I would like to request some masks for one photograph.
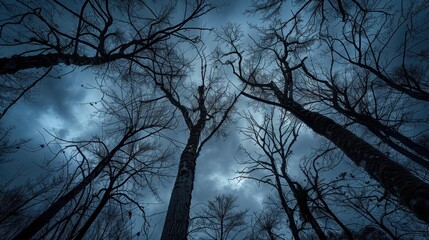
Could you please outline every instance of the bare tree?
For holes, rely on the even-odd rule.
[[[338,191],[347,173],[342,172],[333,180],[329,181],[324,178],[324,173],[332,173],[334,168],[338,165],[338,161],[331,161],[332,158],[338,159],[338,155],[328,156],[333,150],[333,148],[327,148],[329,149],[323,150],[319,153],[315,153],[314,156],[307,157],[307,160],[300,164],[302,172],[305,177],[306,187],[308,190],[309,201],[311,201],[311,208],[313,212],[321,221],[325,222],[325,227],[328,227],[326,222],[333,222],[343,231],[342,235],[346,238],[351,240],[354,239],[354,234],[348,225],[341,220],[340,211],[334,209],[342,204],[335,204],[331,198],[338,199],[338,201],[342,201],[341,195]],[[329,229],[327,232],[328,237],[331,238],[329,235],[331,231]],[[349,186],[348,183],[344,183],[344,187]],[[326,162],[330,162],[327,165]]]
[[[21,139],[17,139],[12,141],[10,140],[11,134],[13,130],[13,126],[6,129],[0,126],[0,164],[5,163],[10,161],[10,159],[8,159],[8,155],[17,151],[26,143],[29,141],[27,140]]]
[[[424,101],[429,101],[429,87],[427,79],[427,69],[421,68],[417,62],[427,63],[427,52],[425,32],[429,29],[419,18],[427,13],[428,2],[412,1],[407,3],[396,4],[392,3],[372,3],[364,2],[358,7],[349,12],[347,20],[342,25],[342,31],[334,33],[327,28],[324,39],[327,43],[331,52],[335,57],[335,62],[341,64],[347,63],[367,71],[381,83],[412,98]],[[388,51],[395,50],[394,54]]]
[[[94,227],[90,229],[86,235],[88,240],[89,239],[133,239],[136,235],[137,237],[141,234],[138,231],[135,235],[133,232],[132,225],[132,221],[129,216],[129,212],[124,209],[120,209],[117,205],[112,205],[108,204],[101,213],[100,217],[98,217],[94,223]]]
[[[156,141],[155,137],[158,132],[169,127],[173,117],[163,110],[162,105],[156,103],[158,99],[146,99],[144,90],[138,89],[131,83],[121,83],[118,89],[112,88],[112,92],[104,91],[105,96],[102,100],[100,110],[101,116],[107,117],[104,124],[104,130],[109,139],[104,141],[96,137],[92,140],[69,141],[57,138],[65,146],[61,149],[60,153],[67,149],[75,149],[74,158],[78,163],[78,167],[74,173],[72,187],[65,192],[18,234],[13,239],[29,239],[51,221],[55,215],[73,201],[79,202],[82,197],[86,195],[83,201],[88,203],[92,202],[92,197],[83,192],[94,183],[95,179],[102,177],[107,167],[114,172],[109,175],[111,188],[107,187],[108,199],[116,193],[116,188],[120,187],[142,171],[149,171],[149,175],[157,171],[149,169],[161,163],[162,156],[152,156],[147,163],[145,158],[146,150],[152,150],[156,145],[147,144],[143,141]],[[52,230],[57,231],[56,226],[52,226],[45,234]],[[115,181],[119,177],[126,179],[121,182]],[[118,193],[120,197],[130,198],[123,194]],[[123,176],[122,171],[126,171],[127,176]],[[76,205],[75,212],[81,209]],[[72,212],[69,218],[76,213]],[[129,166],[134,166],[130,171]],[[62,226],[66,228],[67,224]],[[102,203],[100,206],[106,205]]]
[[[277,116],[274,108],[270,108],[263,116],[263,122],[259,123],[251,114],[247,115],[248,127],[241,132],[256,145],[262,153],[255,153],[246,151],[248,160],[241,161],[245,166],[244,170],[239,171],[240,177],[253,179],[257,181],[271,185],[277,192],[283,209],[290,222],[290,228],[295,239],[300,239],[299,233],[301,230],[295,223],[294,209],[298,207],[302,222],[302,226],[309,223],[317,234],[318,238],[326,240],[326,236],[320,225],[312,213],[309,206],[309,201],[308,190],[292,178],[288,172],[287,167],[293,151],[293,146],[297,139],[300,125],[292,120],[287,120],[288,116],[286,112],[282,110]],[[288,200],[287,193],[285,189],[289,189],[293,196],[291,200],[295,201],[296,207]],[[259,173],[264,174],[256,177],[253,174]]]
[[[5,3],[0,4],[8,11],[0,25],[0,46],[8,48],[10,55],[0,58],[1,75],[7,80],[5,88],[16,89],[18,93],[14,96],[8,98],[10,102],[2,113],[2,118],[8,110],[33,87],[42,80],[59,64],[78,66],[99,66],[105,76],[111,76],[116,77],[137,65],[145,68],[153,62],[147,57],[158,51],[167,51],[164,47],[173,47],[175,42],[187,41],[193,43],[198,41],[199,32],[206,28],[196,27],[191,22],[210,11],[212,7],[204,1],[184,1],[183,14],[176,15],[176,4],[172,2],[166,4],[148,3],[141,1],[129,1],[125,2],[117,1],[88,1],[78,3],[67,3],[60,1],[48,1],[44,2],[32,1],[18,1],[16,5]],[[96,179],[123,149],[136,141],[140,141],[146,137],[133,138],[151,128],[164,128],[154,122],[147,122],[152,125],[146,126],[144,115],[134,116],[125,116],[125,118],[119,118],[117,123],[124,119],[128,121],[127,117],[134,117],[122,129],[118,129],[113,133],[119,136],[116,146],[111,147],[99,139],[88,141],[69,142],[70,148],[74,146],[83,163],[88,161],[82,146],[86,147],[99,144],[102,154],[101,159],[97,166],[87,174],[83,174],[81,181],[73,188],[56,201],[15,238],[29,238],[42,228],[49,220]],[[40,68],[49,68],[34,81],[27,84],[20,83],[18,74],[28,69],[37,69]],[[224,120],[214,116],[217,110],[208,114],[204,113],[202,119],[209,118],[217,122],[212,125],[213,129],[217,129]],[[193,135],[199,135],[199,128],[205,124],[198,123],[192,131]],[[59,23],[65,14],[70,20],[70,25]],[[201,99],[205,98],[204,93],[206,89],[198,88]],[[140,101],[141,105],[148,106],[147,98]],[[120,117],[118,113],[112,110],[113,116]],[[84,202],[91,202],[89,195]],[[211,137],[216,130],[207,134]],[[133,113],[135,109],[129,109],[129,113]],[[208,136],[201,145],[208,141]],[[12,84],[18,82],[18,87]],[[163,111],[159,116],[165,116]],[[138,126],[141,122],[145,126]]]
[[[1,192],[0,205],[0,232],[3,237],[8,238],[12,238],[21,227],[22,229],[22,223],[30,221],[37,213],[34,209],[46,199],[52,196],[52,192],[65,184],[66,179],[59,174],[56,176],[51,176],[54,174],[43,174],[43,175],[28,182],[20,185],[16,184],[12,184],[14,179],[10,179],[10,180],[1,185],[0,194]]]
[[[417,238],[424,236],[427,232],[427,225],[417,222],[413,215],[409,214],[406,208],[398,203],[396,199],[383,190],[376,181],[368,178],[361,169],[350,169],[341,164],[341,153],[329,147],[327,150],[320,150],[320,153],[316,153],[301,165],[301,170],[304,175],[307,188],[310,189],[309,193],[312,211],[324,225],[329,227],[328,233],[330,239],[333,238],[329,234],[336,233],[342,230],[341,237],[349,239],[360,239],[358,232],[363,228],[368,225],[374,226],[380,232],[390,239]],[[354,219],[348,219],[347,216],[354,216]],[[337,173],[340,168],[341,172]]]
[[[247,52],[252,56],[248,58],[240,43],[241,34],[236,26],[230,25],[224,28],[224,33],[219,36],[225,45],[221,46],[218,54],[219,60],[231,67],[234,75],[245,85],[249,87],[243,95],[259,102],[279,107],[289,112],[318,134],[322,135],[336,145],[349,158],[357,165],[363,167],[370,176],[377,180],[386,191],[397,197],[401,203],[408,207],[419,219],[429,223],[429,206],[426,200],[429,193],[429,185],[417,177],[407,169],[373,146],[330,118],[317,111],[313,111],[306,108],[296,99],[305,97],[293,88],[294,94],[290,93],[291,88],[287,88],[289,82],[296,84],[298,80],[304,79],[305,75],[300,74],[305,65],[307,57],[303,57],[311,48],[310,44],[316,40],[317,35],[313,35],[306,26],[307,22],[303,22],[297,13],[290,20],[275,19],[271,28],[260,29],[261,38],[253,41],[253,52]],[[315,107],[319,99],[306,104]],[[273,60],[276,65],[272,64]]]
[[[219,73],[214,67],[208,70],[206,57],[203,52],[197,48],[197,56],[201,61],[201,79],[195,89],[195,82],[189,82],[189,62],[177,46],[175,50],[168,48],[164,51],[155,52],[151,58],[154,62],[151,68],[140,65],[146,72],[143,77],[149,75],[153,80],[156,86],[164,97],[167,98],[174,108],[180,113],[189,132],[188,138],[180,157],[178,172],[171,196],[161,239],[186,239],[188,231],[190,209],[195,172],[195,167],[198,156],[202,148],[219,130],[226,121],[230,119],[230,115],[234,105],[240,94],[233,96],[227,83],[221,80]]]
[[[278,230],[282,228],[282,218],[280,212],[276,209],[269,206],[265,206],[267,207],[259,212],[255,213],[254,217],[252,220],[250,231],[246,237],[246,239],[257,240],[267,239],[271,240],[284,239],[282,233]]]
[[[214,198],[214,200],[209,200],[207,204],[199,211],[195,215],[192,219],[195,223],[193,225],[192,233],[197,236],[201,234],[205,235],[209,239],[218,240],[235,239],[246,229],[247,225],[245,220],[248,210],[237,210],[238,206],[236,204],[237,197],[230,194],[227,195],[221,194]]]
[[[423,167],[429,170],[428,149],[424,146],[416,142],[411,138],[401,133],[400,128],[406,128],[405,124],[424,125],[426,120],[411,117],[415,109],[409,108],[410,99],[384,88],[378,89],[376,82],[378,80],[371,80],[368,71],[361,71],[355,68],[349,69],[348,72],[355,81],[342,83],[338,83],[335,76],[330,76],[326,79],[318,78],[312,74],[304,66],[304,71],[314,80],[325,87],[318,88],[323,90],[316,91],[311,92],[315,95],[327,105],[347,117],[352,122],[346,124],[357,123],[363,125],[375,136],[382,142],[386,144],[391,148]]]
[[[96,195],[102,195],[98,204],[89,217],[82,226],[77,235],[72,239],[82,239],[106,206],[116,207],[120,210],[133,208],[138,210],[137,214],[143,216],[143,225],[147,225],[144,208],[139,202],[142,194],[148,195],[150,190],[157,197],[154,179],[157,178],[162,180],[166,175],[166,171],[171,165],[167,160],[169,155],[165,152],[161,152],[161,147],[153,143],[141,142],[137,142],[128,146],[128,152],[115,157],[115,161],[108,166],[108,183],[106,188],[102,188]],[[128,219],[132,217],[133,210],[127,210],[128,214]]]
[[[184,13],[176,15],[177,3],[169,2],[165,4],[152,3],[136,0],[124,1],[115,1],[83,0],[75,2],[57,0],[53,1],[27,1],[5,2],[0,3],[1,7],[0,34],[0,47],[5,50],[0,57],[0,76],[2,80],[0,87],[5,93],[2,97],[4,101],[0,118],[4,116],[9,109],[13,105],[36,85],[52,73],[62,70],[55,66],[64,64],[76,67],[91,67],[101,74],[110,75],[116,75],[115,71],[121,71],[128,68],[132,62],[137,61],[144,65],[149,53],[159,48],[158,44],[163,42],[186,41],[194,41],[199,34],[204,28],[194,27],[192,22],[209,12],[213,8],[204,0],[184,1]],[[46,68],[40,74],[33,69]],[[54,74],[58,79],[65,73]],[[31,74],[26,73],[26,69],[32,69]]]
[[[197,29],[190,26],[190,22],[205,14],[212,9],[205,1],[185,2],[185,13],[179,21],[172,21],[175,5],[171,2],[167,4],[151,4],[140,1],[109,1],[87,0],[74,3],[55,0],[56,1],[18,1],[14,3],[2,2],[4,16],[1,22],[0,29],[1,47],[8,47],[13,56],[0,58],[0,74],[12,74],[25,69],[55,66],[62,63],[69,65],[84,66],[94,66],[113,62],[120,59],[127,60],[143,57],[146,51],[156,48],[156,44],[172,37],[189,40],[192,38],[188,31]],[[67,19],[71,26],[61,23],[62,19]],[[187,34],[183,34],[186,30]]]

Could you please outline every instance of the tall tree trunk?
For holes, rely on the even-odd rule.
[[[413,141],[399,132],[395,129],[385,125],[370,115],[366,115],[361,113],[356,112],[351,106],[340,107],[335,99],[332,100],[334,109],[335,109],[346,116],[350,119],[356,122],[365,126],[375,135],[386,143],[391,147],[406,157],[429,170],[429,161],[427,161],[429,158],[429,150],[423,146]],[[390,137],[391,137],[399,141],[408,148],[407,150],[393,141]],[[417,156],[412,152],[415,152],[421,156]],[[412,149],[411,153],[408,149]]]
[[[171,196],[162,233],[161,240],[187,240],[188,228],[190,217],[190,208],[193,188],[197,155],[197,150],[199,145],[201,130],[205,125],[201,128],[201,126],[192,128],[186,145],[180,157],[178,172]]]
[[[83,56],[75,54],[53,53],[46,54],[41,54],[34,56],[13,56],[9,58],[0,58],[0,75],[9,74],[13,74],[21,70],[33,68],[51,67],[59,64],[63,63],[67,65],[86,66],[91,65],[93,66],[102,64],[126,57],[126,54],[114,54],[109,56],[97,57],[91,57]]]
[[[348,156],[353,161],[359,166],[362,166],[370,176],[377,180],[386,191],[394,195],[420,219],[429,224],[429,185],[414,175],[404,167],[390,159],[388,156],[358,137],[354,134],[329,118],[317,113],[305,109],[298,103],[290,99],[285,99],[276,86],[273,87],[277,88],[276,95],[280,101],[281,106],[303,122],[314,131],[330,140]]]
[[[21,240],[30,239],[42,228],[68,203],[73,199],[91,183],[102,171],[109,163],[111,159],[116,153],[123,145],[128,138],[130,134],[126,134],[126,135],[121,141],[108,155],[103,158],[90,174],[83,179],[83,180],[67,193],[51,204],[49,208],[47,209],[36,218],[25,228],[14,237],[13,240]]]

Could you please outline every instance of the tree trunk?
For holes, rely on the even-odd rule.
[[[94,211],[85,223],[83,227],[80,229],[78,235],[73,239],[77,240],[82,240],[86,233],[89,229],[107,203],[111,196],[110,195],[113,188],[113,183],[111,183],[111,184],[104,194],[100,202]]]
[[[315,112],[304,109],[301,105],[294,101],[289,99],[284,99],[276,90],[276,94],[280,101],[281,106],[303,122],[310,128],[317,133],[327,138],[339,148],[353,161],[359,166],[362,166],[370,176],[377,180],[386,191],[394,195],[420,219],[429,224],[429,185],[414,175],[401,165],[391,160],[388,156],[372,146],[329,118]]]
[[[390,127],[383,124],[376,119],[371,116],[356,112],[351,106],[344,106],[348,109],[345,109],[339,106],[335,99],[332,100],[334,109],[335,109],[346,116],[350,119],[356,122],[365,126],[375,135],[395,150],[407,157],[411,160],[424,167],[429,170],[429,161],[426,160],[429,159],[429,150],[423,146],[416,143],[396,130]],[[391,137],[399,141],[405,146],[410,149],[421,156],[418,156],[404,148],[400,146],[389,138]],[[425,159],[421,158],[422,155]]]
[[[339,226],[340,226],[343,231],[345,235],[349,240],[353,240],[354,239],[353,235],[348,228],[334,213],[330,208],[328,204],[323,197],[319,189],[313,185],[314,189],[316,192],[318,200],[321,202],[324,207],[324,209]]]
[[[0,75],[9,74],[13,74],[21,70],[33,68],[51,67],[63,63],[69,65],[83,66],[94,65],[92,66],[98,65],[126,57],[126,55],[122,54],[115,54],[110,56],[96,57],[90,57],[74,54],[52,53],[46,54],[41,54],[34,56],[13,56],[9,58],[0,58]]]
[[[288,205],[287,201],[283,192],[282,183],[281,185],[280,177],[273,162],[273,158],[271,158],[272,163],[271,161],[272,166],[271,166],[273,170],[276,183],[276,189],[283,209],[289,220],[289,227],[295,240],[300,240],[299,231],[297,225],[296,225],[294,216],[293,211]]]
[[[197,151],[200,139],[200,133],[202,128],[194,128],[191,131],[185,148],[180,157],[179,167],[178,172],[169,203],[165,222],[162,233],[161,240],[187,240],[188,228],[190,217],[189,215],[194,181],[197,156]]]
[[[394,141],[387,136],[382,133],[379,128],[369,127],[367,127],[369,131],[370,131],[381,140],[399,153],[408,158],[412,161],[429,170],[429,161],[426,160],[417,155],[394,142]],[[416,148],[410,148],[416,152]]]
[[[296,199],[299,210],[302,216],[305,218],[303,222],[308,221],[316,233],[320,240],[327,240],[326,236],[317,221],[314,217],[309,208],[308,203],[308,195],[307,193],[302,187],[299,183],[294,183],[287,173],[286,170],[286,160],[284,159],[283,158],[282,163],[281,172],[283,176],[281,176],[285,179],[291,190],[295,199]],[[278,175],[277,170],[275,170],[275,174]]]
[[[309,207],[308,204],[308,195],[305,189],[301,188],[303,187],[297,183],[296,182],[297,186],[295,187],[291,181],[288,181],[289,184],[293,194],[297,202],[298,207],[300,212],[305,218],[304,220],[309,222],[315,232],[320,240],[327,240],[327,238],[325,234],[317,221],[311,212]],[[287,175],[286,178],[290,178]]]
[[[127,138],[128,134],[121,141],[107,156],[103,158],[90,174],[87,176],[69,192],[62,196],[57,200],[47,209],[41,214],[36,218],[25,228],[14,237],[13,240],[19,240],[30,239],[54,217],[63,207],[73,199],[91,183],[102,171],[109,163],[111,159],[116,153],[123,145]]]

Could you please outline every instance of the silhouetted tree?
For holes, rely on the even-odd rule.
[[[5,238],[12,238],[16,232],[22,228],[22,223],[30,221],[38,212],[33,209],[45,200],[52,197],[52,192],[67,183],[65,178],[60,173],[58,176],[52,176],[52,174],[44,174],[41,176],[31,180],[24,184],[18,184],[14,183],[14,179],[10,179],[4,183],[0,185],[0,234]],[[17,178],[19,175],[15,175]]]
[[[273,107],[264,112],[262,123],[258,122],[251,114],[245,116],[249,126],[241,132],[255,144],[260,152],[255,153],[246,151],[248,160],[241,161],[240,164],[245,164],[245,168],[238,173],[244,178],[248,178],[271,185],[276,191],[286,216],[288,217],[291,231],[295,239],[300,239],[299,233],[301,229],[296,224],[295,208],[298,208],[302,221],[302,225],[309,223],[317,234],[320,239],[327,239],[320,225],[312,213],[309,206],[309,201],[308,190],[292,178],[288,172],[287,167],[293,151],[293,145],[297,139],[300,126],[292,120],[288,120],[287,112],[283,111],[276,115]],[[288,189],[293,197],[288,200]],[[258,173],[262,175],[256,177],[251,174]],[[294,204],[289,200],[293,200]]]
[[[149,68],[142,67],[153,80],[156,86],[164,97],[169,100],[173,107],[177,109],[183,119],[189,134],[185,147],[180,156],[178,172],[169,203],[165,222],[161,239],[186,239],[188,231],[190,209],[195,173],[196,160],[202,148],[207,141],[217,133],[222,126],[229,118],[235,102],[238,100],[238,95],[234,97],[230,92],[229,85],[221,80],[219,73],[213,67],[208,71],[206,58],[204,54],[201,50],[197,49],[197,55],[201,61],[201,70],[200,75],[201,79],[197,87],[189,87],[189,60],[179,51],[167,49],[165,52],[157,51],[151,58],[153,61],[153,66]],[[195,82],[190,84],[195,86]]]
[[[9,154],[16,152],[22,147],[22,145],[29,141],[29,140],[20,139],[16,139],[11,141],[10,137],[14,127],[10,127],[6,129],[0,126],[0,164],[5,163],[12,160],[8,159]]]
[[[251,222],[249,232],[246,236],[246,239],[253,240],[258,240],[267,239],[271,240],[284,239],[282,234],[279,229],[283,228],[282,218],[280,212],[273,208],[267,205],[266,208],[254,214],[254,218],[252,220],[252,224]]]
[[[1,96],[6,99],[0,117],[4,116],[10,107],[18,101],[25,94],[49,74],[57,70],[56,66],[61,64],[86,67],[92,67],[102,74],[110,73],[127,68],[134,62],[145,64],[148,55],[159,48],[158,44],[168,41],[194,41],[203,28],[195,27],[192,22],[209,12],[213,8],[204,0],[184,1],[184,14],[177,14],[177,3],[173,2],[163,3],[150,3],[138,0],[122,1],[111,0],[106,1],[92,0],[83,0],[75,2],[56,0],[54,1],[28,1],[6,2],[0,3],[1,9],[0,32],[0,47],[8,51],[2,51],[0,58],[0,75],[2,79],[0,89],[9,92]],[[47,68],[40,76],[33,80],[38,74],[34,69]],[[27,69],[33,69],[29,75],[21,72]],[[62,74],[58,74],[59,79]]]
[[[91,228],[86,235],[86,239],[132,239],[137,235],[133,233],[132,225],[132,221],[129,216],[129,212],[119,208],[117,205],[107,205],[100,214],[100,218],[99,216],[94,223],[94,227]]]
[[[209,239],[218,240],[235,239],[246,229],[247,225],[245,220],[247,212],[247,210],[238,210],[239,207],[236,202],[237,198],[230,194],[227,195],[221,194],[214,198],[214,200],[209,200],[207,204],[199,211],[195,215],[191,220],[194,221],[193,226],[192,233],[198,236],[202,234]]]
[[[305,79],[312,80],[304,74],[307,59],[314,43],[320,43],[319,35],[311,32],[315,29],[307,26],[312,24],[303,20],[299,11],[290,18],[285,20],[276,17],[267,28],[259,27],[260,39],[254,37],[250,52],[246,52],[241,43],[242,36],[238,27],[231,24],[225,27],[219,37],[223,43],[218,49],[218,59],[232,68],[233,73],[247,88],[243,95],[259,102],[279,107],[289,112],[311,129],[326,138],[343,151],[345,155],[357,165],[363,167],[369,175],[375,179],[389,193],[397,197],[401,203],[408,207],[419,219],[429,222],[429,207],[427,201],[429,194],[429,185],[396,161],[352,132],[317,110],[319,99],[315,98],[305,101],[305,96],[295,87],[299,83],[306,84]],[[342,45],[348,46],[349,42],[343,40]],[[328,64],[326,71],[332,70]],[[300,102],[304,102],[306,107]]]
[[[391,239],[397,239],[418,238],[424,236],[427,231],[427,225],[422,224],[409,214],[408,210],[403,206],[393,197],[383,190],[376,181],[371,179],[360,169],[350,169],[349,165],[344,166],[341,160],[341,152],[329,147],[327,150],[321,149],[306,160],[301,164],[301,170],[304,175],[310,201],[313,214],[317,216],[320,222],[324,222],[324,226],[328,228],[327,234],[332,233],[341,233],[341,239],[357,239],[357,231],[365,225],[369,224],[375,227]],[[352,220],[346,216],[353,216]]]
[[[88,0],[77,2],[53,1],[19,1],[15,3],[1,2],[3,18],[0,27],[0,38],[2,47],[8,47],[8,56],[0,58],[0,74],[12,74],[25,69],[56,66],[63,63],[68,65],[85,66],[94,66],[121,60],[129,61],[144,58],[145,52],[149,52],[156,48],[157,44],[169,38],[175,38],[189,40],[193,39],[189,31],[202,28],[194,28],[189,23],[205,14],[212,9],[205,1],[201,0],[190,2],[185,2],[187,11],[177,20],[173,20],[176,4],[172,2],[164,4],[151,4],[140,1],[108,1]],[[67,18],[68,26],[60,22]]]
[[[137,174],[147,174],[143,171],[155,174],[156,170],[150,170],[151,165],[162,167],[162,156],[153,155],[148,159],[144,159],[146,150],[152,150],[156,145],[143,143],[147,141],[156,141],[155,137],[158,132],[169,127],[173,118],[169,113],[165,111],[161,104],[157,104],[157,99],[146,99],[147,93],[142,89],[135,89],[135,85],[131,82],[124,83],[115,88],[104,92],[105,96],[101,101],[100,116],[105,117],[104,127],[105,135],[109,137],[104,141],[96,137],[92,140],[79,140],[71,141],[59,139],[65,146],[61,151],[70,148],[75,149],[74,158],[79,164],[72,178],[75,182],[70,182],[74,185],[65,192],[18,234],[13,239],[29,239],[51,221],[57,213],[73,200],[90,204],[92,200],[91,194],[85,193],[85,189],[95,184],[95,180],[100,178],[108,167],[113,172],[109,175],[111,188],[107,187],[106,202],[116,191],[116,178],[120,177],[126,179],[132,178]],[[53,225],[45,234],[51,231],[56,231],[52,234],[58,234]],[[74,211],[81,211],[77,204]],[[127,176],[123,176],[122,171],[127,171]],[[119,197],[125,197],[129,200],[125,195],[119,193]],[[119,186],[124,185],[128,180],[122,182]],[[72,212],[68,218],[78,212]],[[134,166],[131,171],[128,166]],[[102,201],[100,206],[105,206]],[[66,228],[67,224],[62,226]]]

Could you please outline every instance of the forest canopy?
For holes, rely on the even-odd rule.
[[[425,239],[429,234],[429,75],[428,2],[423,0],[401,1],[262,0],[240,1],[182,0],[178,1],[110,0],[9,0],[0,2],[0,233],[5,239],[317,239]]]

